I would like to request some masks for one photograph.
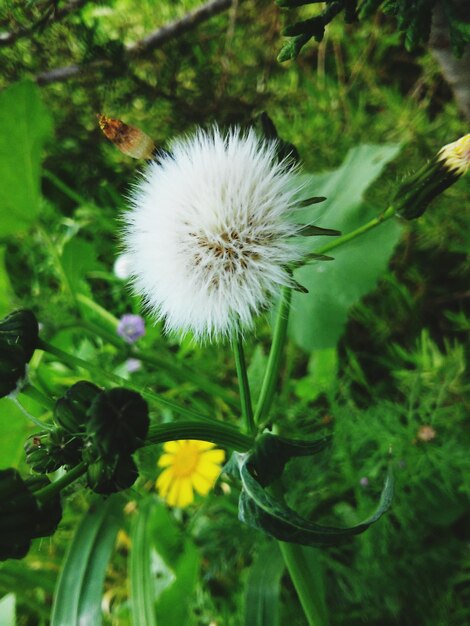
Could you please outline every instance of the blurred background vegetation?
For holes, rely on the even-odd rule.
[[[140,127],[160,144],[199,125],[256,124],[260,113],[267,110],[282,137],[297,146],[306,171],[321,172],[340,167],[350,149],[363,144],[396,145],[396,156],[382,164],[381,174],[367,190],[366,205],[377,213],[385,208],[401,177],[414,170],[445,144],[468,132],[468,125],[436,63],[424,45],[407,52],[392,17],[377,13],[368,21],[346,25],[339,19],[331,23],[322,42],[306,46],[297,60],[283,65],[275,59],[283,43],[284,13],[270,0],[240,0],[155,47],[142,43],[148,35],[200,8],[199,0],[124,0],[63,2],[6,0],[0,9],[0,88],[25,80],[37,81],[54,128],[43,155],[40,223],[13,235],[0,234],[6,272],[2,272],[2,314],[17,306],[32,307],[50,339],[81,356],[96,359],[122,374],[126,347],[109,344],[76,327],[76,303],[67,288],[57,256],[73,240],[79,244],[81,291],[115,316],[139,311],[139,303],[111,272],[119,249],[119,215],[136,174],[136,163],[120,154],[100,134],[95,116],[100,112]],[[275,415],[281,434],[300,437],[333,432],[333,446],[325,457],[291,463],[287,479],[292,501],[307,516],[340,524],[354,523],[372,509],[381,485],[388,448],[392,446],[397,485],[392,511],[353,542],[337,548],[311,552],[312,574],[321,581],[330,625],[462,626],[470,620],[469,488],[468,419],[470,385],[467,372],[469,318],[470,176],[446,192],[417,222],[405,223],[389,264],[362,299],[349,303],[348,321],[340,338],[314,350],[297,338],[290,343]],[[275,546],[236,521],[237,487],[224,479],[213,494],[178,516],[157,508],[147,528],[155,530],[148,540],[158,554],[166,554],[158,528],[185,538],[175,579],[168,587],[173,596],[156,591],[158,623],[236,626],[250,623],[248,588],[260,579],[260,564],[272,558],[274,574],[258,593],[280,600],[280,623],[302,626],[306,623],[290,580],[276,560]],[[6,620],[14,597],[19,626],[48,625],[55,581],[68,544],[92,498],[80,487],[71,490],[64,521],[52,540],[38,543],[25,561],[0,565],[0,605]],[[142,346],[198,368],[231,390],[236,388],[234,366],[228,350],[177,342],[149,324]],[[103,607],[105,624],[132,625],[126,562],[131,547],[132,505],[128,508],[106,576]],[[166,395],[208,410],[216,417],[230,419],[229,407],[165,372],[145,367],[133,376]],[[0,404],[0,455],[2,466],[15,465],[26,470],[21,444],[30,430],[29,422],[5,399]],[[257,390],[270,339],[269,318],[264,316],[247,346],[253,389]],[[137,492],[152,492],[159,448],[140,453],[141,480],[127,499],[137,498]],[[44,389],[53,390],[75,381],[70,370],[36,370]],[[154,419],[172,420],[171,414],[157,414]]]

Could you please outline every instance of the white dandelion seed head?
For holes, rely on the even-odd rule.
[[[152,162],[133,191],[130,210],[124,215],[124,244],[130,261],[133,284],[157,318],[165,320],[166,331],[191,332],[200,340],[229,337],[237,328],[252,328],[254,317],[268,306],[273,296],[281,286],[292,284],[286,265],[301,259],[301,247],[292,240],[300,228],[289,220],[289,215],[295,207],[299,186],[295,167],[276,159],[276,143],[260,140],[252,130],[245,133],[236,128],[224,134],[217,128],[175,141],[171,147],[171,155],[164,156],[159,162]]]

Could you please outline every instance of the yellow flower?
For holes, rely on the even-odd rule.
[[[192,503],[194,499],[194,490],[201,495],[206,495],[213,487],[221,471],[221,466],[225,458],[224,450],[214,449],[215,444],[209,442],[194,440],[167,441],[164,445],[164,452],[157,463],[159,467],[164,468],[156,482],[156,487],[161,497],[165,499],[168,505],[172,506],[185,507]]]
[[[459,139],[443,147],[438,154],[438,160],[443,162],[446,167],[460,176],[466,174],[470,167],[470,134],[467,134]]]

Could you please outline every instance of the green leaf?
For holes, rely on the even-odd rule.
[[[12,592],[2,598],[0,601],[0,622],[1,626],[15,626],[16,622],[15,615],[15,596]]]
[[[280,583],[285,567],[283,558],[277,544],[273,542],[260,551],[250,570],[246,585],[245,598],[245,626],[280,626]]]
[[[299,516],[296,512],[263,488],[250,471],[251,463],[251,453],[234,453],[233,458],[238,467],[239,474],[243,486],[239,501],[239,519],[251,527],[256,528],[279,540],[316,547],[334,545],[342,540],[363,532],[372,524],[378,520],[390,507],[393,494],[393,478],[390,466],[389,468],[377,509],[371,516],[360,523],[348,528],[341,528],[321,526]]]
[[[0,317],[4,316],[12,309],[11,305],[13,297],[13,293],[8,274],[5,265],[5,256],[6,248],[2,245],[0,248]]]
[[[129,566],[129,573],[131,593],[130,602],[133,623],[145,626],[156,626],[155,604],[156,594],[152,564],[152,542],[148,540],[152,535],[153,530],[152,523],[152,516],[156,503],[155,498],[149,498],[140,501],[138,510],[134,517],[131,533],[131,546]]]
[[[296,382],[295,389],[296,395],[301,399],[308,402],[313,402],[322,394],[332,395],[337,383],[338,359],[337,348],[326,348],[326,349],[314,351],[309,359],[308,370],[308,375]]]
[[[335,347],[345,328],[349,309],[375,287],[378,279],[385,270],[394,248],[400,237],[401,228],[396,221],[389,220],[371,231],[345,244],[333,252],[334,260],[328,263],[313,263],[298,269],[294,274],[294,279],[308,289],[308,294],[293,293],[293,297],[289,329],[290,336],[299,346],[309,351]],[[339,169],[322,174],[306,176],[303,181],[306,185],[303,191],[304,196],[323,195],[328,199],[321,205],[302,209],[295,218],[302,223],[318,223],[325,227],[337,229],[346,234],[379,214],[385,207],[366,207],[363,202],[364,193],[370,185],[380,174],[387,163],[397,155],[400,146],[393,144],[379,145],[362,145],[351,150]]]
[[[35,427],[32,423],[27,420],[25,416],[14,402],[6,397],[0,400],[0,438],[1,444],[0,469],[11,467],[18,467],[21,461],[25,459],[24,446],[25,441],[28,436]],[[29,404],[35,404],[22,396],[21,402],[27,408]]]
[[[31,226],[38,217],[40,206],[40,179],[41,157],[44,142],[50,137],[52,128],[50,115],[40,96],[40,90],[33,82],[16,83],[0,94],[0,115],[3,131],[0,135],[0,179],[2,183],[0,190],[0,237],[20,232]]]
[[[56,589],[52,611],[51,626],[81,626],[86,623],[98,626],[102,623],[101,604],[106,570],[122,518],[123,499],[119,496],[112,496],[104,501],[98,500],[86,514],[77,530],[63,562]]]
[[[82,281],[85,277],[86,273],[95,270],[102,270],[103,266],[97,260],[97,252],[94,246],[88,242],[73,238],[65,244],[61,258],[61,262],[64,273],[71,291],[76,292],[83,291]]]
[[[153,531],[151,535],[154,548],[161,559],[160,568],[165,572],[165,585],[163,589],[157,590],[156,615],[158,624],[184,624],[189,626],[191,622],[189,608],[191,599],[194,592],[198,577],[200,560],[198,551],[189,537],[185,537],[167,510],[163,505],[159,504],[153,509]]]

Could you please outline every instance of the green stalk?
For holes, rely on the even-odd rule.
[[[254,420],[257,425],[261,423],[268,417],[275,393],[287,330],[292,291],[289,287],[283,287],[281,291],[281,298],[276,316],[271,347],[267,365],[255,413]]]
[[[278,542],[286,566],[297,593],[309,626],[326,626],[327,620],[324,614],[324,606],[323,599],[320,593],[320,586],[321,582],[312,578],[312,571],[307,562],[305,553],[302,546],[284,542]]]
[[[336,238],[315,251],[312,255],[325,254],[369,231],[378,226],[395,215],[395,210],[392,205],[382,213],[365,224],[346,234]]]
[[[56,481],[34,493],[34,494],[39,500],[46,501],[58,493],[85,473],[87,468],[86,463],[82,462],[70,470],[63,476]]]
[[[192,439],[204,441],[210,441],[224,447],[232,448],[238,451],[248,451],[253,445],[253,438],[240,432],[234,427],[221,422],[212,424],[189,422],[176,422],[172,423],[160,424],[151,426],[146,441],[146,445],[150,445],[178,439]]]
[[[248,378],[242,338],[240,333],[237,332],[237,334],[232,343],[237,373],[240,395],[242,415],[246,428],[249,433],[254,433],[255,427],[249,383]]]
[[[30,383],[21,389],[21,394],[25,395],[29,397],[48,409],[51,410],[54,408],[55,402],[41,391],[32,385]]]
[[[98,366],[96,366],[89,362],[67,353],[43,340],[39,338],[37,348],[56,356],[61,361],[74,368],[82,368],[97,376],[106,378],[110,381],[119,386],[126,387],[139,393],[145,398],[161,407],[168,408],[179,414],[188,418],[212,423],[217,421],[207,416],[200,414],[181,406],[154,393],[143,389],[137,386],[115,374],[104,370]]]

